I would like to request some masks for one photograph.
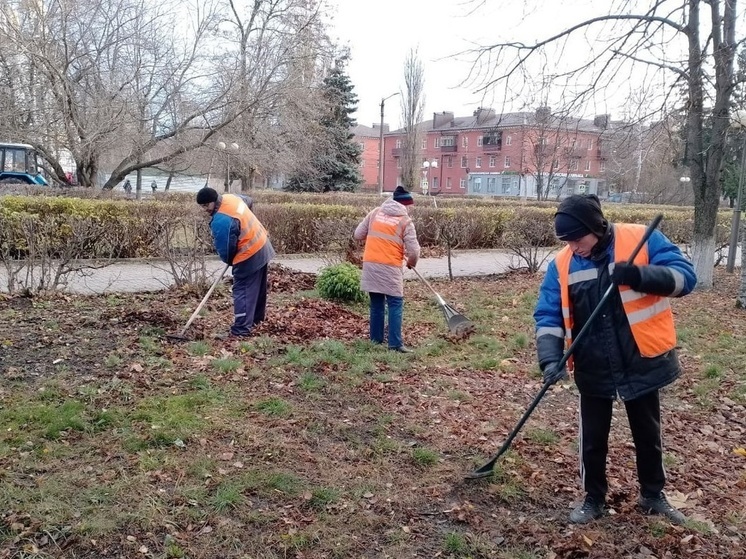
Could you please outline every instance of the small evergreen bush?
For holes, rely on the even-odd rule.
[[[316,287],[323,298],[333,300],[348,302],[355,302],[364,300],[365,296],[360,287],[361,273],[357,267],[349,263],[341,263],[323,269],[316,282]]]

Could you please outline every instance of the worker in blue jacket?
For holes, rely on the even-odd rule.
[[[635,447],[638,480],[640,485],[639,505],[645,513],[661,514],[673,523],[682,524],[686,518],[668,502],[663,492],[665,482],[659,389],[673,382],[681,373],[675,348],[676,336],[669,298],[685,296],[695,288],[696,278],[692,264],[660,231],[654,231],[631,265],[626,263],[645,232],[645,226],[608,222],[604,217],[599,200],[595,195],[574,195],[562,200],[554,217],[555,230],[559,239],[568,243],[550,264],[541,286],[535,312],[537,352],[545,383],[554,384],[566,375],[557,366],[565,350],[583,327],[612,282],[616,289],[592,325],[578,341],[569,364],[580,394],[580,472],[586,499],[569,514],[572,523],[586,523],[604,515],[607,489],[606,464],[613,403],[617,396],[624,402]]]

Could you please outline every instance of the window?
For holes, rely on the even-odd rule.
[[[511,189],[512,181],[511,177],[502,177],[501,184],[501,188],[502,194],[507,195],[511,194]]]
[[[509,168],[511,163],[510,158],[510,156],[506,156],[504,162],[504,166],[505,168]]]
[[[605,166],[605,161],[601,161],[600,164],[600,171],[601,173],[605,172],[606,168],[605,170],[606,164]]]
[[[593,139],[589,139],[588,142],[588,150],[592,150],[593,148]]]
[[[395,143],[395,147],[396,149],[400,149],[402,147],[402,143],[401,139],[397,139]]]
[[[402,162],[400,157],[396,157],[396,165],[397,169],[401,169],[402,167]]]
[[[424,150],[425,149],[427,149],[427,139],[423,139],[421,148]]]
[[[492,193],[494,193],[496,188],[496,178],[494,177],[488,177],[487,180],[487,192]]]
[[[575,159],[571,161],[569,167],[570,171],[577,171],[578,169],[578,161],[579,160]]]
[[[475,163],[475,167],[477,168],[481,168],[482,164],[482,158],[480,157],[476,157]]]
[[[432,180],[432,186],[433,190],[438,190],[439,186],[439,184],[438,177],[433,177]]]
[[[559,160],[554,160],[552,163],[552,167],[555,171],[559,170],[560,166]]]
[[[547,139],[544,137],[540,137],[539,140],[539,145],[541,145],[543,146],[547,144]]]
[[[17,149],[7,148],[5,150],[4,165],[4,171],[15,172],[26,172],[26,153],[24,149]]]
[[[455,137],[453,136],[442,136],[440,139],[440,147],[453,146],[455,145]]]
[[[466,187],[466,179],[461,178],[459,182],[459,186],[461,189],[465,189]]]
[[[483,139],[480,135],[477,139],[477,145],[478,147],[483,145]]]
[[[358,145],[360,149],[361,152],[365,150],[365,144],[361,142],[362,143],[358,143]]]
[[[439,137],[435,137],[433,142],[433,146],[434,148],[438,148],[440,145],[440,139]]]
[[[450,190],[452,187],[452,179],[451,177],[447,177],[446,180],[446,188]]]
[[[496,165],[496,157],[494,156],[490,156],[489,159],[489,166],[490,168],[494,168]]]
[[[590,172],[591,170],[591,162],[589,159],[585,164],[585,170],[586,172]]]
[[[512,145],[512,136],[508,135],[506,138],[506,146],[508,146]]]
[[[578,140],[578,146],[579,148],[583,148],[585,144],[585,141],[583,139],[579,139],[581,140]]]
[[[475,177],[473,181],[473,192],[481,192],[481,178],[479,177]]]
[[[468,148],[468,136],[464,135],[462,138],[462,147],[466,148],[467,146]]]
[[[453,166],[453,157],[449,155],[446,159],[446,164],[448,168],[452,168]]]
[[[467,168],[468,164],[468,160],[467,156],[462,156],[461,159],[461,168]]]
[[[501,145],[502,139],[502,135],[499,131],[498,133],[494,133],[486,135],[483,138],[479,137],[482,141],[480,145],[491,146],[495,146],[499,148]]]

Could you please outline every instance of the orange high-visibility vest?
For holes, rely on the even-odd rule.
[[[648,358],[662,355],[676,346],[676,335],[672,311],[667,297],[636,292],[628,286],[618,286],[624,310],[631,328],[632,334],[641,355]],[[572,252],[568,245],[560,251],[555,260],[558,271],[561,289],[561,301],[565,332],[565,343],[568,348],[572,342],[573,315],[570,297],[570,285],[587,278],[587,270],[579,270],[576,275],[570,273],[570,264],[572,257]],[[614,262],[626,262],[645,233],[645,226],[629,224],[614,224]],[[637,265],[646,265],[650,262],[646,243],[633,261]]]
[[[263,226],[241,198],[232,194],[223,194],[221,200],[218,212],[239,220],[240,224],[240,233],[238,243],[237,251],[231,264],[235,265],[248,259],[259,251],[267,243],[267,232]]]
[[[369,228],[362,261],[401,267],[404,257],[404,233],[411,220],[408,216],[391,216],[375,209],[369,223]]]

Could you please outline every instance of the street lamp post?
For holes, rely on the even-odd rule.
[[[744,168],[746,165],[746,139],[744,137],[742,149],[738,191],[737,190],[736,204],[734,208],[732,217],[731,234],[727,259],[726,262],[726,272],[731,273],[734,271],[735,258],[739,240],[740,219],[744,178]],[[731,126],[736,129],[746,130],[746,114],[739,111],[736,116],[736,120]]]
[[[221,151],[226,152],[226,173],[224,185],[224,189],[225,193],[230,192],[230,189],[232,182],[230,178],[230,161],[231,153],[237,154],[239,150],[239,145],[234,142],[228,145],[221,141],[217,145],[218,150]]]
[[[427,192],[423,192],[425,195],[428,191],[432,197],[434,195],[431,183],[431,176],[430,169],[433,168],[437,169],[438,165],[438,159],[434,159],[432,160],[425,160],[422,165],[425,170],[427,188]],[[423,187],[423,191],[425,190]]]
[[[379,141],[378,175],[378,191],[379,195],[383,194],[384,159],[383,146],[384,109],[385,101],[395,96],[400,94],[400,92],[396,92],[382,99],[380,105],[380,118]]]

